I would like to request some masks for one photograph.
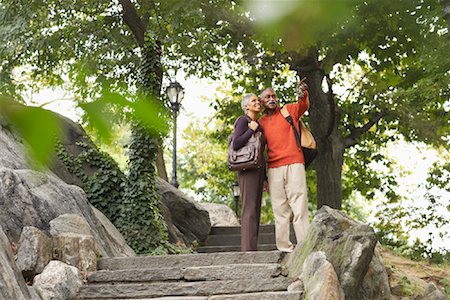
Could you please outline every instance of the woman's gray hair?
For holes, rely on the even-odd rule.
[[[256,94],[252,93],[247,93],[249,94],[245,94],[242,99],[241,103],[241,107],[245,114],[247,112],[246,107],[248,103],[253,96],[257,97]]]

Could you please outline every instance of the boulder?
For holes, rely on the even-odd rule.
[[[358,299],[365,300],[363,299],[378,300],[386,300],[390,299],[391,293],[388,274],[384,265],[381,259],[380,250],[379,252],[378,245],[375,249],[373,257],[366,274],[364,278],[363,284],[360,290]]]
[[[42,300],[42,299],[38,294],[34,288],[35,287],[29,286],[28,285],[28,289],[31,296],[31,300]]]
[[[81,271],[97,271],[97,259],[95,243],[92,235],[79,234],[75,233],[65,232],[59,234],[54,239],[54,246],[55,258],[65,263],[77,267]]]
[[[323,206],[317,213],[307,233],[303,243],[299,244],[289,256],[288,261],[288,269],[290,277],[297,277],[301,274],[304,262],[311,253],[317,251],[323,251],[327,259],[333,266],[339,279],[340,284],[344,291],[345,299],[358,299],[358,293],[362,285],[363,279],[367,272],[372,259],[376,242],[376,238],[373,229],[369,226],[355,221],[348,217],[341,211],[333,209],[327,206]]]
[[[51,261],[45,268],[43,272],[34,278],[33,287],[42,299],[63,300],[67,300],[76,299],[79,290],[83,283],[80,271],[76,268],[59,261]]]
[[[25,226],[23,229],[20,237],[16,263],[19,269],[25,277],[31,279],[36,275],[42,272],[47,264],[49,263],[52,258],[53,243],[51,238],[49,237],[42,231],[37,228],[30,226]]]
[[[71,233],[84,235],[88,235],[92,236],[91,231],[89,225],[84,218],[77,214],[63,214],[50,221],[50,233],[53,237],[57,237],[60,233]]]
[[[92,205],[91,207],[95,215],[100,222],[101,226],[108,232],[110,236],[112,241],[111,246],[115,253],[115,257],[131,257],[136,256],[135,252],[126,242],[123,236],[107,217],[103,213],[94,207]]]
[[[167,225],[168,237],[170,243],[178,245],[182,245],[186,246],[186,244],[189,244],[189,240],[185,239],[184,235],[181,232],[174,224],[172,218],[171,213],[169,209],[164,203],[160,202],[159,205],[160,212],[166,222]]]
[[[341,287],[334,269],[330,262],[328,262],[324,252],[319,251],[312,253],[305,259],[302,270],[302,278],[305,291],[305,295],[306,299],[329,300],[344,300],[344,293]]]
[[[81,216],[86,220],[93,236],[101,251],[101,256],[108,257],[123,256],[127,251],[121,250],[119,245],[115,244],[115,240],[97,218],[89,203],[83,190],[77,186],[67,184],[50,172],[45,170],[39,171],[31,170],[26,161],[22,145],[14,135],[4,127],[0,127],[0,223],[6,235],[11,242],[18,243],[23,227],[28,226],[33,226],[48,233],[50,221],[61,215],[69,213]],[[0,123],[5,121],[0,119]]]
[[[0,224],[0,299],[20,299],[27,300],[32,299],[24,279],[21,273],[17,267],[15,263],[10,243],[2,228]]]
[[[211,224],[211,226],[240,226],[238,218],[233,210],[228,206],[223,204],[209,203],[199,203],[203,208],[208,211]]]
[[[208,236],[211,226],[208,212],[192,199],[162,179],[157,176],[157,187],[158,193],[161,197],[161,201],[170,211],[172,220],[174,225],[183,235],[183,239],[186,241],[188,245],[195,241],[204,241]]]
[[[117,256],[117,245],[113,245],[114,241],[110,234],[102,227],[100,222],[96,217],[82,189],[72,185],[68,185],[53,175],[30,170],[13,170],[0,167],[0,189],[2,192],[0,195],[0,224],[6,228],[6,233],[11,241],[17,242],[23,227],[26,225],[31,225],[45,231],[50,231],[50,221],[59,216],[68,213],[76,214],[82,216],[86,220],[103,256],[106,257],[112,257]]]
[[[421,295],[414,299],[419,300],[425,300],[429,299],[438,300],[446,300],[448,299],[446,295],[440,290],[437,287],[433,282],[429,282],[425,289],[425,290]]]

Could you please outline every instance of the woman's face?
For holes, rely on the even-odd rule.
[[[260,99],[256,96],[253,96],[249,101],[246,107],[247,111],[260,112],[261,110],[261,103]]]

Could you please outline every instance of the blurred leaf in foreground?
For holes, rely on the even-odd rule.
[[[55,114],[40,107],[30,107],[22,105],[6,97],[0,97],[0,114],[4,116],[8,122],[20,136],[22,138],[27,149],[32,163],[34,163],[36,167],[42,167],[49,163],[52,154],[54,150],[54,143],[55,137],[59,135],[59,121]]]

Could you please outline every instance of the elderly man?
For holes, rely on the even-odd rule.
[[[297,145],[296,139],[291,126],[282,114],[274,88],[265,88],[261,94],[261,100],[265,109],[264,114],[259,120],[267,141],[268,167],[268,184],[275,220],[275,224],[276,244],[278,249],[285,252],[291,252],[294,247],[289,238],[291,213],[293,215],[293,224],[298,244],[302,241],[309,225],[308,214],[307,191],[305,171],[305,160],[301,149]],[[309,104],[307,85],[300,82],[298,90],[298,103],[288,104],[285,107],[292,118],[296,128],[299,132],[298,121],[308,108]]]

